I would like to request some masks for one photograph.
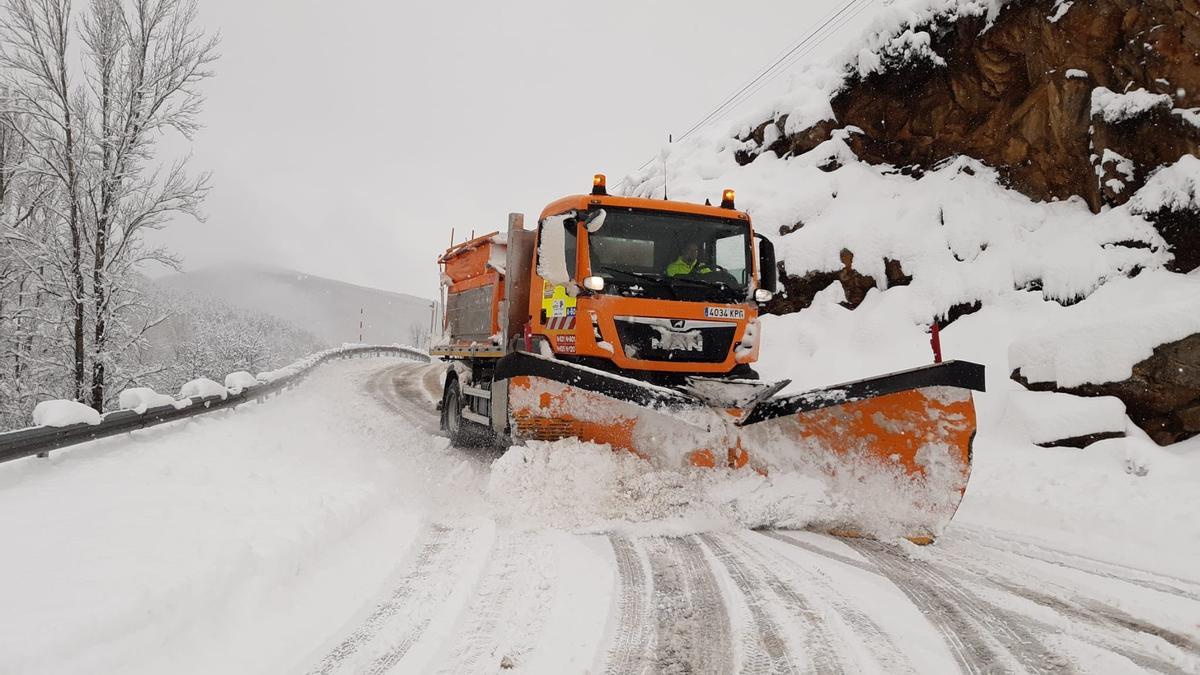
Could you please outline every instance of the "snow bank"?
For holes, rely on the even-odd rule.
[[[1141,88],[1125,93],[1118,93],[1104,87],[1098,87],[1092,91],[1091,104],[1091,115],[1100,116],[1109,124],[1114,124],[1139,117],[1156,108],[1172,109],[1173,99],[1167,94],[1153,94]]]
[[[1192,155],[1184,155],[1174,164],[1161,168],[1150,177],[1145,186],[1134,195],[1129,206],[1134,212],[1147,214],[1165,210],[1176,212],[1190,210],[1200,210],[1200,159]]]
[[[1123,276],[1136,267],[1157,268],[1167,260],[1166,244],[1150,224],[1124,207],[1093,215],[1081,200],[1041,204],[1000,186],[996,171],[968,157],[955,159],[917,179],[856,161],[843,139],[849,131],[803,155],[784,160],[767,151],[745,166],[738,166],[733,157],[739,143],[714,135],[703,141],[680,144],[671,157],[672,198],[702,203],[725,187],[737,188],[740,206],[752,214],[757,230],[770,236],[801,223],[802,227],[776,240],[776,252],[790,275],[841,269],[840,252],[845,247],[855,253],[854,269],[875,279],[878,288],[887,288],[885,258],[898,261],[913,284],[897,291],[913,295],[911,321],[926,324],[955,305],[988,300],[1024,287],[1040,288],[1045,298],[1069,302],[1087,295],[1109,279]],[[661,196],[661,168],[630,176],[631,194],[644,197]],[[1112,245],[1124,241],[1146,242],[1145,249]],[[821,170],[832,157],[841,166],[834,171]]]
[[[820,94],[820,90],[812,87],[798,86],[793,89],[786,95],[779,100],[773,117],[777,119],[784,114],[788,117],[783,131],[786,135],[803,131],[822,121],[836,119],[829,98]],[[774,141],[764,141],[764,145],[769,145]]]
[[[80,402],[69,400],[47,400],[37,404],[33,412],[33,421],[36,426],[63,427],[83,423],[91,425],[97,425],[101,423],[102,418],[101,414],[92,408]]]
[[[315,652],[383,588],[432,518],[452,528],[480,500],[478,479],[459,469],[466,453],[446,453],[443,439],[431,438],[369,396],[364,383],[387,363],[371,359],[341,362],[313,373],[311,383],[265,405],[244,407],[236,416],[201,417],[166,430],[153,429],[96,442],[87,452],[52,453],[51,459],[0,464],[0,529],[5,538],[0,563],[0,671],[18,673],[133,673],[309,672]]]
[[[197,397],[202,398],[214,396],[218,396],[223,400],[227,398],[229,393],[228,389],[215,381],[205,378],[198,378],[183,385],[180,392],[180,398],[187,398]]]
[[[1125,404],[1115,397],[1081,397],[1055,392],[1029,392],[1010,393],[1006,413],[1000,423],[1004,431],[1034,444],[1041,444],[1103,433],[1123,433],[1126,427]]]
[[[123,390],[119,396],[119,408],[132,410],[138,414],[144,414],[148,408],[171,404],[181,408],[180,402],[168,395],[156,393],[153,389],[144,387],[136,387]]]
[[[1073,448],[1043,448],[982,434],[976,444],[976,460],[970,485],[946,539],[964,530],[998,532],[1058,550],[1195,580],[1197,558],[1200,554],[1200,519],[1196,518],[1195,486],[1200,482],[1200,439],[1193,439],[1171,448],[1161,448],[1139,436],[1101,441],[1081,451]]]
[[[224,386],[233,394],[238,394],[247,387],[255,386],[260,383],[255,376],[245,371],[237,371],[226,376]]]
[[[1131,377],[1133,365],[1153,355],[1154,347],[1200,333],[1200,278],[1161,271],[1145,272],[1135,278],[1110,282],[1079,304],[1063,309],[1051,321],[1043,322],[1029,338],[1014,342],[1010,350],[1009,364],[1031,382],[1055,382],[1064,387],[1120,381]]]
[[[629,453],[574,439],[551,442],[533,441],[524,446],[514,446],[493,464],[485,493],[500,518],[524,526],[553,527],[579,532],[628,531],[651,535],[674,535],[735,527],[803,527],[828,513],[829,502],[822,482],[798,475],[764,477],[754,472],[687,468],[663,470]]]

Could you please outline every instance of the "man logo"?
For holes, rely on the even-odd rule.
[[[683,332],[675,332],[662,327],[654,326],[659,335],[651,339],[651,348],[668,351],[691,351],[702,352],[704,348],[703,334],[698,330]]]
[[[672,328],[679,329],[683,328],[686,324],[685,320],[679,319],[671,319],[670,324]]]

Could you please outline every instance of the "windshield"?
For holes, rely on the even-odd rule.
[[[591,273],[605,278],[605,293],[650,298],[739,302],[746,298],[750,269],[749,226],[739,220],[605,207],[606,217],[599,229],[588,234]]]

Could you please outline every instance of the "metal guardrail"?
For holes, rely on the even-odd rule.
[[[324,353],[295,372],[269,381],[245,387],[237,394],[230,392],[225,399],[218,395],[189,398],[190,404],[181,408],[168,404],[148,408],[140,414],[133,410],[119,410],[106,413],[98,425],[82,423],[59,427],[37,426],[0,433],[0,463],[36,455],[45,457],[49,451],[90,441],[114,436],[210,412],[234,407],[253,401],[261,401],[270,396],[296,386],[316,368],[330,360],[395,355],[419,361],[430,362],[429,355],[418,350],[402,347],[384,346],[338,348]]]

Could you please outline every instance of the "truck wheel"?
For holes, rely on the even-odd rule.
[[[447,382],[443,398],[443,427],[453,445],[463,447],[478,445],[481,433],[477,430],[478,425],[462,418],[463,398],[457,378]]]
[[[457,381],[452,379],[446,383],[442,404],[443,420],[443,427],[453,444],[458,445],[462,436],[462,427],[465,421],[461,416],[461,407],[462,403],[461,394]]]

